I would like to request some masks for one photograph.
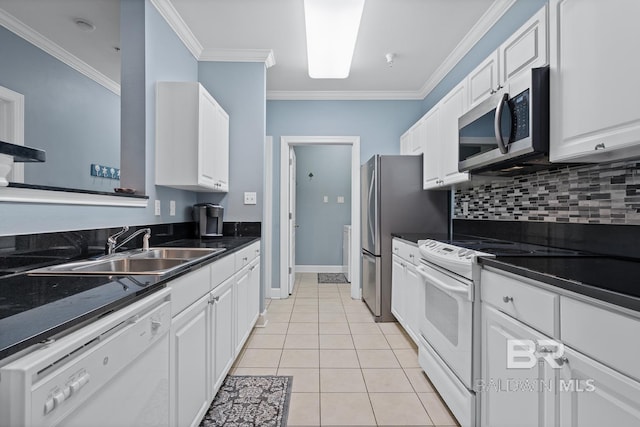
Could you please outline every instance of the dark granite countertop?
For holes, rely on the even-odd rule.
[[[597,299],[634,310],[640,312],[640,264],[637,260],[602,256],[604,257],[516,257],[478,258],[481,265],[498,269]]]
[[[70,328],[78,326],[130,304],[166,286],[169,281],[235,252],[259,239],[259,237],[222,237],[213,239],[185,239],[169,242],[157,246],[212,248],[225,247],[225,251],[182,269],[159,276],[30,276],[26,273],[0,277],[0,360],[61,333]]]

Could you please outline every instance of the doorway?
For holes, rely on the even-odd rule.
[[[345,145],[351,147],[351,218],[352,234],[350,251],[352,260],[359,260],[360,246],[360,145],[359,137],[353,136],[318,136],[296,137],[282,136],[281,140],[280,191],[280,298],[288,298],[295,278],[295,209],[290,208],[295,205],[295,187],[291,184],[295,180],[294,169],[295,163],[293,159],[295,146],[320,145]],[[351,276],[351,297],[357,299],[361,297],[359,268],[353,268]]]

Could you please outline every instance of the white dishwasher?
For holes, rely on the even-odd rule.
[[[169,386],[169,332],[171,319],[169,289],[164,289],[125,307],[20,358],[0,368],[0,426],[36,426],[40,427],[61,426],[95,427],[118,426],[168,426]]]

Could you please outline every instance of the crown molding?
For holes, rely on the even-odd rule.
[[[238,62],[264,62],[266,67],[269,68],[276,64],[273,50],[269,49],[221,49],[209,48],[203,50],[198,60],[202,61]]]
[[[267,91],[266,96],[267,100],[422,100],[425,98],[417,91],[281,91]]]
[[[195,58],[199,60],[204,48],[187,25],[173,5],[169,0],[150,0],[151,4],[154,6]]]
[[[480,40],[497,22],[517,0],[495,0],[488,10],[482,16],[443,62],[426,82],[419,91],[419,94],[423,100],[446,76],[458,63]]]
[[[25,24],[4,10],[0,8],[0,25],[52,56],[60,61],[106,88],[120,97],[120,84],[116,82],[49,39]]]

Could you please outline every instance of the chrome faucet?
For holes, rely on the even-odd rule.
[[[119,248],[125,244],[135,237],[140,234],[145,233],[143,237],[143,250],[149,250],[149,240],[151,236],[151,232],[150,228],[146,228],[142,229],[136,231],[130,235],[124,240],[117,245],[117,238],[129,230],[129,226],[124,226],[120,231],[108,237],[106,247],[106,251],[107,255],[112,254]]]

